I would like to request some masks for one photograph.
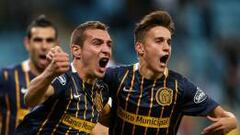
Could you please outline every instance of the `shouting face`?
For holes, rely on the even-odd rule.
[[[105,73],[106,69],[106,67],[112,55],[112,41],[110,36],[107,31],[98,29],[89,29],[84,32],[85,38],[83,45],[80,50],[81,50],[80,60],[85,71],[87,72],[85,73],[93,77],[103,77]]]
[[[38,73],[43,71],[47,65],[47,62],[46,55],[49,50],[56,45],[56,35],[55,30],[51,27],[33,27],[31,30],[31,36],[30,38],[26,38],[25,43],[25,45],[29,53],[30,59],[30,63],[31,63],[30,67],[37,71]]]
[[[171,54],[171,35],[170,31],[166,28],[161,26],[155,26],[147,31],[144,37],[143,43],[137,43],[136,45],[136,49],[139,55],[140,59],[140,63],[142,63],[143,69],[150,73],[155,75],[162,74],[167,66],[167,64]]]

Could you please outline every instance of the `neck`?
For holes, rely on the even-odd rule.
[[[90,84],[94,85],[93,84],[95,83],[96,79],[97,78],[88,73],[87,69],[86,71],[87,68],[83,66],[79,60],[75,59],[73,61],[73,65],[81,79],[84,80],[82,81],[87,83]]]
[[[43,71],[43,69],[37,68],[37,65],[36,67],[30,59],[29,64],[30,70],[32,74],[36,76],[40,75]]]
[[[152,80],[158,79],[162,77],[164,74],[163,72],[156,72],[149,68],[145,62],[139,62],[139,71],[142,76],[147,79]]]

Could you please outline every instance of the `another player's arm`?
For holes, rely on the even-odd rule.
[[[25,95],[24,99],[26,105],[31,107],[42,103],[50,96],[54,94],[54,90],[52,86],[50,85],[53,79],[58,76],[66,72],[69,68],[69,61],[68,54],[67,54],[61,50],[61,48],[57,46],[51,50],[47,56],[47,57],[50,61],[50,63],[44,71],[43,73],[42,73],[34,79],[31,82],[27,92]]]
[[[203,129],[202,134],[208,134],[217,132],[218,133],[225,134],[229,132],[237,127],[237,120],[233,113],[225,111],[222,107],[218,106],[207,116],[208,119],[213,122],[212,124],[207,127]]]

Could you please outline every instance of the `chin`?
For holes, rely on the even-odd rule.
[[[164,74],[164,69],[162,70],[158,70],[157,72],[162,74],[163,72]]]
[[[105,74],[105,72],[103,73],[98,72],[94,74],[96,75],[95,76],[98,78],[103,78]]]
[[[164,66],[163,68],[162,66],[158,68],[155,70],[159,73],[164,73],[166,67]]]
[[[45,68],[49,65],[46,63],[40,63],[39,61],[38,66],[40,68]]]

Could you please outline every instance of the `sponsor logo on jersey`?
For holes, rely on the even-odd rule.
[[[62,118],[62,123],[74,129],[76,129],[87,133],[91,133],[96,124],[97,123],[94,123],[78,118],[68,114],[64,114]]]
[[[117,111],[117,115],[123,120],[134,125],[135,125],[151,128],[165,128],[169,127],[170,119],[169,117],[160,118],[148,116],[135,114],[128,112],[124,110],[120,107],[119,107]]]

